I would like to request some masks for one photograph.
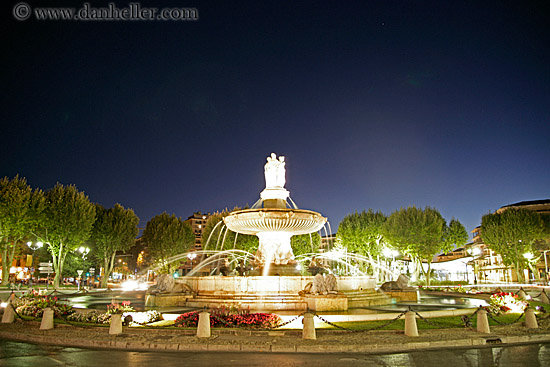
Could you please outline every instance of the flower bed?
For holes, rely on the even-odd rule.
[[[486,310],[494,314],[498,314],[510,312],[515,313],[522,313],[528,305],[528,302],[519,299],[517,294],[505,292],[500,292],[490,295],[489,305]]]
[[[75,312],[74,311],[71,305],[60,300],[56,297],[46,296],[34,291],[32,291],[25,294],[20,299],[15,299],[14,304],[16,308],[16,312],[20,315],[39,318],[38,317],[42,317],[44,308],[51,308],[54,312],[55,317],[61,316],[65,317]]]
[[[214,314],[210,318],[210,325],[213,327],[239,327],[262,328],[275,328],[281,323],[281,319],[278,315],[269,313],[250,313],[236,314],[232,313],[226,314]],[[198,327],[199,311],[194,311],[180,315],[175,321],[175,326],[182,327]]]

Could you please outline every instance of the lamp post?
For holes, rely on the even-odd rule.
[[[43,243],[39,241],[35,243],[34,243],[30,241],[28,243],[27,241],[27,246],[33,251],[32,256],[31,270],[32,269],[34,269],[34,266],[33,266],[35,258],[35,253],[37,249],[42,247],[43,245]],[[32,281],[33,275],[31,271],[30,280],[31,284],[33,280]]]

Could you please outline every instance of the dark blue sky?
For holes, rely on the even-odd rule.
[[[264,186],[263,173],[264,158],[272,152],[287,156],[287,187],[299,207],[317,210],[328,217],[334,228],[349,212],[371,208],[388,213],[408,205],[437,207],[448,220],[456,216],[469,231],[479,224],[483,214],[512,202],[550,198],[550,11],[547,1],[437,1],[279,2],[179,1],[141,1],[142,7],[196,7],[201,19],[195,22],[170,21],[134,22],[16,21],[11,14],[14,2],[4,4],[5,15],[2,60],[0,176],[23,175],[33,187],[50,188],[57,182],[76,185],[94,201],[110,207],[116,202],[134,209],[144,223],[164,210],[182,217],[255,202]],[[42,1],[40,6],[82,6],[81,2]],[[107,2],[91,1],[91,6],[104,6]],[[130,2],[116,2],[121,8]]]

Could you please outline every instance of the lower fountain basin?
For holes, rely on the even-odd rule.
[[[338,291],[340,297],[327,296],[327,300],[316,299],[314,304],[310,295],[301,296],[297,293],[301,291],[313,280],[312,276],[212,276],[208,277],[186,277],[178,279],[176,283],[186,284],[181,289],[187,291],[181,292],[146,294],[146,307],[169,307],[173,306],[202,308],[206,307],[235,306],[239,308],[257,311],[306,310],[308,305],[317,304],[330,310],[339,310],[344,311],[350,308],[366,307],[387,304],[389,301],[388,297],[374,290],[376,283],[372,277],[362,276],[337,277]],[[331,297],[334,302],[330,302]],[[345,296],[345,301],[341,298]]]

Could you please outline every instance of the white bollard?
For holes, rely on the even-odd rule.
[[[490,333],[490,329],[487,316],[487,311],[483,309],[479,309],[477,312],[477,326],[476,328],[477,332],[484,333]]]
[[[312,313],[306,312],[303,317],[303,333],[302,337],[303,339],[316,340],[316,332],[314,324],[314,316]]]
[[[206,311],[204,311],[199,313],[199,318],[197,332],[196,336],[200,338],[208,338],[211,336],[210,323],[210,313]]]
[[[48,307],[43,310],[43,314],[41,323],[40,328],[40,330],[49,330],[54,328],[54,323],[53,319],[54,313],[52,309]]]
[[[527,295],[525,291],[524,291],[522,287],[521,287],[517,294],[519,299],[525,300],[527,299]]]
[[[538,328],[538,324],[534,310],[531,308],[527,308],[525,311],[525,319],[526,327],[535,329]]]
[[[416,313],[412,311],[409,311],[405,313],[405,330],[404,332],[406,336],[416,337],[419,336],[416,321]]]
[[[541,302],[546,304],[550,304],[550,300],[544,290],[543,290],[541,294],[540,299]]]
[[[112,314],[111,316],[110,323],[109,334],[117,335],[122,333],[122,314]]]
[[[15,315],[14,310],[10,299],[7,304],[4,310],[4,312],[2,318],[2,323],[13,323],[14,321]]]

